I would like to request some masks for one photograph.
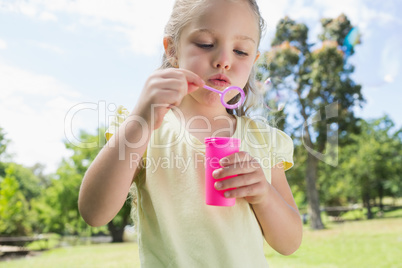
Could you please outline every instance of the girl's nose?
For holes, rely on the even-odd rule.
[[[217,51],[217,54],[213,63],[213,66],[216,68],[220,69],[229,70],[231,67],[231,63],[229,53],[225,52],[227,51],[220,50],[222,51]]]

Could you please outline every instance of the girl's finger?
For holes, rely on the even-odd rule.
[[[205,85],[205,82],[196,74],[190,71],[185,69],[181,69],[169,68],[170,69],[165,69],[160,72],[161,73],[161,77],[165,79],[176,79],[183,82],[183,88],[176,88],[183,91],[183,94],[187,94],[192,92]]]
[[[261,193],[262,190],[261,187],[260,183],[256,183],[254,184],[242,187],[237,188],[232,190],[225,191],[224,193],[225,197],[230,198],[241,198],[253,196],[256,196]]]
[[[205,86],[205,82],[196,74],[188,70],[184,69],[176,69],[181,72],[185,75],[187,81],[188,87],[188,92],[186,93],[190,93],[201,87]]]
[[[248,174],[246,175],[240,175],[232,178],[219,181],[218,180],[215,184],[215,188],[218,190],[223,190],[232,188],[236,188],[248,186],[260,182],[260,179],[252,174]]]
[[[222,168],[216,169],[212,174],[212,176],[216,179],[218,179],[230,176],[241,174],[248,174],[254,172],[259,168],[259,164],[253,161],[249,161],[247,162],[234,163],[233,165],[225,166]]]
[[[169,104],[170,109],[171,107],[180,105],[182,98],[182,94],[176,91],[169,90],[165,90],[167,91],[163,94],[163,98],[162,103],[166,103]]]
[[[239,151],[241,152],[237,152],[223,158],[219,161],[220,165],[224,167],[227,166],[233,165],[237,163],[241,163],[253,161],[256,161],[249,153],[244,151]]]

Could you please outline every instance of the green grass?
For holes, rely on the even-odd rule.
[[[305,227],[303,242],[298,251],[290,256],[282,256],[272,250],[269,246],[265,245],[266,257],[271,268],[304,267],[321,267],[325,268],[340,267],[358,267],[382,267],[391,268],[402,267],[401,257],[402,241],[402,218],[388,218],[382,219],[347,222],[335,224],[327,223],[327,229],[319,231],[312,231]],[[124,243],[122,244],[105,244],[86,246],[80,246],[55,249],[42,253],[38,256],[23,259],[4,262],[0,262],[0,267],[26,267],[30,268],[67,267],[139,267],[138,246],[134,243]]]
[[[125,268],[140,267],[140,264],[138,254],[138,245],[135,243],[118,243],[114,244],[100,244],[88,246],[81,246],[58,248],[41,253],[37,256],[32,256],[22,259],[0,262],[0,267],[19,268],[55,268],[53,267],[62,268],[80,267],[84,268],[86,267],[91,268],[95,267],[110,268],[118,267]]]
[[[402,249],[402,218],[395,218],[391,219],[378,219],[367,221],[355,221],[329,225],[326,230],[317,231],[305,230],[302,244],[298,251],[290,256],[281,256],[268,247],[264,249],[271,268],[281,267],[279,268],[295,267],[299,268],[308,267],[326,267],[324,268],[340,267],[344,268],[349,267],[382,267],[387,268],[398,267],[402,267],[401,257]]]

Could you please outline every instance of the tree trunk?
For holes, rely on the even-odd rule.
[[[108,224],[108,229],[112,238],[112,243],[123,242],[123,237],[125,226],[127,226],[129,223],[130,216],[131,206],[132,205],[127,202],[126,201],[116,217],[120,217],[119,224],[115,224],[112,219]]]
[[[112,222],[114,221],[110,221],[108,224],[108,229],[112,237],[112,243],[124,242],[123,241],[123,237],[124,229],[125,225],[121,226],[117,226]]]
[[[366,193],[363,194],[363,203],[364,205],[367,209],[367,219],[373,219],[373,215],[371,209],[370,198],[370,194],[366,192]]]
[[[379,207],[381,212],[384,211],[383,199],[384,193],[384,188],[382,183],[379,183],[378,189],[379,201]]]
[[[307,159],[306,182],[307,193],[308,203],[308,211],[310,218],[310,227],[315,230],[325,229],[321,219],[319,196],[316,186],[317,175],[318,163],[318,159],[313,155],[309,153]]]
[[[303,140],[305,144],[306,148],[308,152],[307,158],[306,181],[306,185],[308,204],[308,212],[310,220],[310,227],[314,230],[325,229],[321,219],[319,196],[316,186],[318,166],[318,161],[317,157],[312,154],[313,150],[313,145],[307,124],[305,123],[304,125]],[[306,123],[308,119],[308,118],[304,110],[301,110]]]

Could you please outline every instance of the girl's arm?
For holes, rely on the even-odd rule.
[[[94,226],[101,226],[112,220],[122,207],[127,197],[132,182],[142,163],[142,158],[149,142],[152,131],[160,127],[165,115],[172,106],[179,105],[186,94],[195,90],[204,85],[204,81],[195,74],[187,70],[173,68],[156,71],[146,82],[138,103],[131,114],[119,128],[118,132],[114,134],[92,163],[84,176],[80,190],[78,204],[81,215],[88,224]]]
[[[91,226],[100,226],[105,224],[112,220],[119,211],[126,200],[133,179],[140,168],[140,160],[146,149],[149,139],[151,133],[150,129],[143,128],[139,121],[134,120],[129,116],[126,120],[120,127],[118,132],[112,136],[106,145],[99,153],[88,169],[83,179],[79,195],[78,204],[79,210],[84,220]],[[143,138],[143,143],[138,143],[138,146],[131,148],[127,145],[136,143]]]
[[[239,152],[226,157],[220,161],[223,168],[214,171],[213,175],[216,179],[239,174],[238,176],[215,183],[215,187],[219,190],[233,188],[237,189],[225,191],[225,197],[245,198],[252,206],[263,232],[265,238],[272,248],[284,255],[290,255],[299,248],[302,238],[302,222],[295,202],[286,178],[282,162],[271,169],[272,180],[270,184],[266,179],[264,173],[259,163],[246,152]],[[239,161],[244,162],[239,165]]]
[[[255,213],[263,231],[266,240],[270,246],[283,255],[290,255],[298,249],[302,240],[302,223],[301,218],[290,188],[283,168],[283,164],[280,163],[271,170],[272,178],[271,184],[267,182],[265,187],[266,197],[261,202],[252,205]]]

